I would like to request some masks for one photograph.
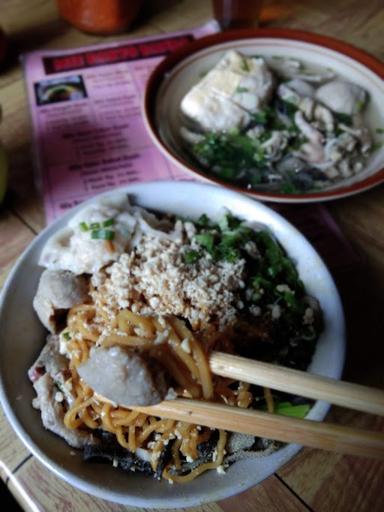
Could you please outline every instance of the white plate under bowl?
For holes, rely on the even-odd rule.
[[[39,353],[45,341],[45,333],[32,308],[32,301],[42,269],[38,265],[39,256],[48,238],[65,225],[72,216],[87,203],[83,203],[44,230],[33,242],[21,256],[7,279],[2,292],[0,304],[0,397],[5,412],[15,431],[32,453],[48,468],[67,482],[97,497],[131,506],[150,508],[164,508],[197,506],[203,503],[220,500],[240,492],[262,481],[290,459],[300,448],[296,445],[289,445],[267,457],[236,462],[221,476],[215,471],[207,472],[190,483],[174,485],[137,474],[125,473],[110,466],[83,462],[81,451],[73,450],[60,438],[42,427],[39,412],[33,409],[31,403],[35,393],[27,377],[27,371]],[[309,293],[319,299],[324,313],[325,327],[317,346],[310,369],[315,373],[339,379],[343,366],[345,345],[343,312],[336,287],[325,265],[308,241],[290,224],[274,211],[247,197],[216,186],[195,183],[157,182],[129,186],[103,195],[112,196],[123,191],[129,194],[135,203],[154,210],[195,218],[203,213],[212,216],[225,207],[240,217],[265,224],[276,236],[297,264],[299,273]],[[318,401],[309,413],[312,420],[323,420],[329,405]]]
[[[259,200],[290,203],[302,203],[331,200],[359,193],[384,182],[384,132],[378,133],[376,129],[384,129],[384,64],[368,54],[352,46],[337,40],[311,33],[288,29],[252,29],[214,34],[197,40],[182,47],[161,62],[151,74],[146,88],[143,106],[143,113],[147,129],[153,141],[166,157],[181,169],[198,178],[217,183],[234,190],[246,193]],[[276,64],[276,57],[297,59],[311,67],[320,67],[334,70],[338,75],[346,80],[360,85],[368,92],[370,100],[365,112],[366,122],[370,129],[377,145],[381,145],[370,157],[363,171],[353,177],[344,179],[318,192],[291,194],[254,190],[250,190],[207,173],[197,164],[188,151],[180,135],[182,120],[180,109],[180,102],[185,95],[221,58],[229,49],[234,49],[244,54],[263,56],[270,64]]]

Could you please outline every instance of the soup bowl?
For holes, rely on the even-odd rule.
[[[249,195],[260,200],[266,201],[290,203],[303,203],[332,200],[356,194],[380,184],[384,182],[384,64],[367,53],[339,40],[312,33],[288,29],[253,29],[227,32],[210,35],[187,44],[171,54],[158,65],[151,74],[146,88],[143,105],[143,114],[147,130],[154,143],[168,160],[183,171],[196,179],[207,180]],[[360,85],[368,93],[369,101],[365,111],[365,122],[369,129],[374,141],[374,150],[359,173],[328,185],[324,189],[298,193],[284,193],[255,187],[251,189],[244,185],[237,183],[235,178],[223,179],[213,172],[209,172],[193,156],[180,132],[185,120],[182,115],[180,105],[183,98],[187,93],[208,71],[212,69],[228,50],[235,50],[247,56],[263,57],[268,65],[274,69],[280,59],[293,59],[313,68],[334,71],[339,78]]]

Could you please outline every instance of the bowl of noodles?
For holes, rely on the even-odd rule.
[[[0,349],[1,401],[8,419],[23,442],[42,463],[65,481],[95,496],[131,506],[165,508],[195,506],[229,497],[261,482],[297,453],[299,446],[170,420],[136,410],[179,397],[211,401],[322,421],[329,405],[211,375],[208,362],[210,351],[217,350],[340,378],[344,357],[344,319],[338,292],[328,271],[318,254],[298,231],[273,210],[242,195],[207,184],[164,182],[134,185],[105,194],[84,203],[45,229],[22,255],[7,280],[2,293],[0,316]],[[23,322],[18,321],[23,310]]]

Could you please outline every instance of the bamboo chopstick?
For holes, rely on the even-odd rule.
[[[324,400],[330,403],[356,410],[384,416],[384,392],[378,389],[363,386],[333,379],[268,363],[261,362],[219,352],[213,352],[210,357],[210,367],[213,374],[267,387],[308,398]]]
[[[259,411],[246,409],[208,402],[185,399],[175,399],[177,400],[164,401],[156,405],[145,407],[130,407],[130,408],[147,414],[209,427],[216,428],[258,436],[285,442],[292,442],[311,447],[353,455],[380,459],[384,459],[384,433],[363,430],[332,424],[277,415]]]
[[[122,404],[118,405],[151,415],[184,422],[272,439],[277,441],[295,443],[306,446],[353,455],[384,459],[384,433],[369,431],[327,423],[278,415],[251,409],[247,409],[210,402],[186,399],[176,399],[145,407]],[[384,392],[380,390],[274,365],[214,351],[209,360],[211,370],[214,374],[314,399],[321,399],[330,403],[369,413],[384,415]]]
[[[203,401],[179,399],[168,401],[149,407],[134,407],[134,409],[148,414],[190,423],[263,437],[285,442],[292,442],[311,447],[353,455],[384,459],[384,434],[331,424],[277,415],[255,410],[244,409]],[[237,356],[213,351],[210,357],[210,368],[214,374],[314,399],[322,399],[330,403],[369,413],[384,415],[384,391],[316,375],[271,364],[247,359]]]

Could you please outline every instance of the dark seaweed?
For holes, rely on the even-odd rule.
[[[161,453],[158,462],[154,476],[158,479],[160,480],[162,476],[162,474],[167,464],[171,458],[171,449],[173,442],[174,441],[170,440]]]
[[[218,440],[219,436],[219,432],[218,430],[214,430],[211,435],[208,441],[199,444],[197,447],[200,457],[204,459],[206,461],[211,457],[213,452],[216,447]]]
[[[85,445],[83,453],[84,460],[88,462],[111,463],[116,462],[118,467],[124,471],[137,471],[149,476],[154,474],[150,463],[139,458],[135,454],[124,448],[117,442],[115,436],[106,432],[100,431],[98,434],[99,437],[95,443],[90,443]]]
[[[217,445],[219,434],[219,430],[213,430],[209,440],[203,443],[200,443],[197,448],[198,449],[199,457],[191,462],[182,462],[180,469],[170,469],[170,475],[184,475],[189,473],[201,465],[212,461],[214,452]]]
[[[96,431],[96,442],[92,443],[86,444],[84,448],[83,455],[84,460],[88,462],[111,463],[115,462],[119,468],[125,471],[135,471],[143,473],[148,476],[153,476],[157,479],[161,479],[162,474],[164,469],[171,457],[171,451],[172,441],[169,442],[160,455],[157,467],[155,472],[153,471],[150,463],[141,459],[131,452],[120,445],[117,441],[114,435],[104,431]]]

